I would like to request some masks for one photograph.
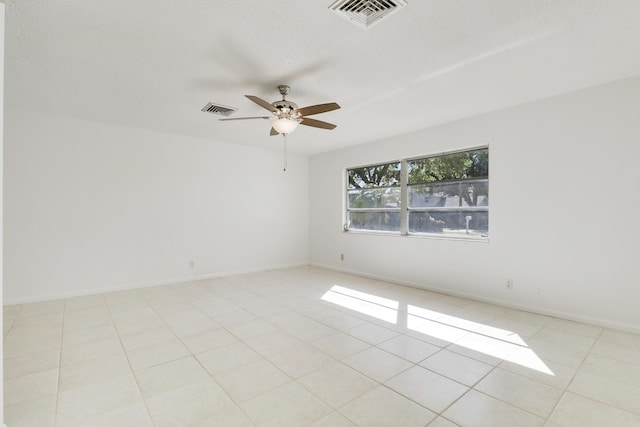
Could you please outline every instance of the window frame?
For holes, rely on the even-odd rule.
[[[489,155],[489,144],[478,146],[395,160],[386,161],[344,168],[344,182],[343,189],[345,197],[343,199],[344,204],[343,213],[343,232],[347,232],[359,234],[382,234],[396,236],[406,236],[456,240],[479,241],[489,241],[488,223],[487,225],[487,233],[477,236],[413,231],[409,231],[409,217],[412,212],[486,212],[488,222],[489,210],[489,205],[483,206],[477,206],[441,207],[437,206],[413,207],[409,206],[409,187],[422,184],[409,184],[409,176],[408,163],[414,161],[476,151],[486,150]],[[349,190],[354,190],[349,188],[349,170],[380,166],[395,163],[400,163],[400,181],[398,186],[384,186],[372,188],[392,188],[400,187],[400,206],[395,208],[350,208]],[[350,212],[392,212],[400,214],[400,225],[399,230],[371,230],[350,228]],[[489,194],[490,171],[487,169],[487,177],[460,180],[444,180],[431,183],[439,183],[486,182],[488,200]]]
[[[383,188],[400,188],[401,203],[404,199],[402,196],[402,173],[403,169],[402,160],[389,160],[391,161],[380,162],[347,168],[346,167],[344,175],[345,179],[343,187],[345,190],[344,207],[343,211],[344,215],[343,227],[343,231],[347,231],[361,233],[366,233],[385,234],[396,235],[399,231],[391,230],[375,230],[349,229],[350,217],[350,212],[359,213],[398,213],[402,222],[402,205],[395,207],[359,208],[350,208],[349,190],[364,190],[362,189],[349,189],[349,171],[354,169],[371,168],[379,166],[396,164],[400,164],[400,182],[396,185],[387,185],[369,188],[385,189]]]

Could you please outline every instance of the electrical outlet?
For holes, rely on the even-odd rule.
[[[505,283],[505,285],[506,289],[511,290],[513,289],[513,280],[511,279],[507,279]]]
[[[344,261],[344,254],[341,254],[340,256],[340,260],[343,261]]]
[[[190,260],[189,263],[189,268],[194,268],[195,266],[195,262],[192,260]]]

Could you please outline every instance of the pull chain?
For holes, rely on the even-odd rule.
[[[287,134],[283,134],[284,142],[284,162],[283,171],[285,171],[286,173],[287,167]]]

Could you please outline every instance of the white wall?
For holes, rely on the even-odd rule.
[[[4,2],[0,2],[0,224],[2,223],[3,209],[3,191],[2,178],[4,173],[3,166],[3,158],[4,148],[3,137],[4,115],[4,38],[5,16],[5,6]],[[2,274],[3,270],[2,255],[2,247],[0,247],[0,289],[3,288]],[[3,322],[3,297],[0,293],[0,326]],[[3,407],[0,407],[0,422],[3,422],[4,418]],[[3,345],[0,345],[0,360],[3,360]],[[3,396],[3,387],[0,391],[0,401],[4,403]],[[3,373],[4,369],[0,369],[0,382],[3,382]],[[3,230],[0,226],[0,240],[2,242]]]
[[[634,78],[480,116],[410,134],[312,157],[310,161],[311,259],[312,264],[388,279],[421,287],[529,308],[542,312],[640,331],[640,271],[638,267],[640,251],[640,189],[638,175],[640,160],[640,78]],[[348,167],[475,146],[490,144],[490,242],[486,243],[342,233],[343,171]],[[514,290],[507,290],[504,284],[507,277],[514,280]],[[391,111],[390,118],[402,111]],[[346,260],[338,259],[343,252]]]
[[[220,143],[7,108],[5,124],[5,193],[4,288],[5,304],[24,302],[196,278],[304,264],[308,264],[308,158],[290,154],[288,171],[282,172],[282,151]],[[189,268],[189,260],[195,261],[195,268]]]

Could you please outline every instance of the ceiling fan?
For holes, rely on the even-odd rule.
[[[299,124],[307,126],[330,130],[335,128],[337,125],[306,117],[338,109],[341,107],[336,103],[331,103],[319,104],[300,108],[293,102],[286,100],[286,96],[290,93],[291,89],[288,85],[279,85],[278,90],[282,96],[282,100],[270,103],[256,96],[250,95],[244,95],[249,99],[272,113],[272,116],[243,117],[237,118],[224,118],[219,120],[223,121],[257,119],[273,119],[270,134],[271,136],[281,134],[286,136],[294,131]]]

